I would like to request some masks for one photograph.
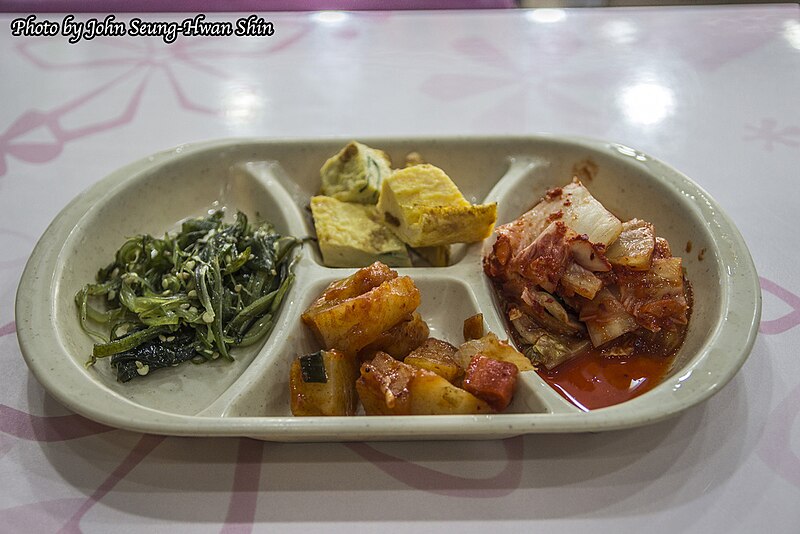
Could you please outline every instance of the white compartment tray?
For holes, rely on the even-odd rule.
[[[329,282],[350,275],[355,269],[324,268],[313,245],[306,245],[296,269],[296,281],[285,301],[275,329],[265,344],[236,352],[236,361],[183,366],[124,384],[117,383],[106,362],[85,368],[92,342],[79,325],[73,295],[106,264],[126,237],[139,233],[160,234],[188,216],[204,214],[215,205],[271,220],[280,231],[299,237],[313,232],[306,205],[319,186],[319,166],[349,140],[225,140],[178,147],[130,164],[98,182],[67,205],[42,236],[25,269],[17,294],[16,315],[19,342],[28,366],[49,393],[76,413],[115,427],[160,434],[207,436],[247,436],[276,441],[307,441],[501,438],[525,433],[599,431],[651,423],[673,415],[708,398],[732,378],[752,349],[760,315],[760,290],[753,262],[738,230],[709,195],[687,177],[648,156],[622,145],[581,139],[541,136],[506,138],[365,139],[366,144],[383,149],[398,163],[412,150],[446,171],[472,202],[498,201],[499,225],[513,219],[533,205],[548,188],[566,183],[577,173],[603,205],[622,218],[639,217],[650,221],[678,250],[691,241],[692,253],[681,254],[695,297],[688,335],[667,378],[653,390],[622,404],[585,413],[567,402],[534,372],[524,373],[508,413],[478,416],[292,417],[289,409],[288,368],[293,357],[319,349],[298,316]],[[488,242],[459,248],[450,267],[398,269],[413,278],[423,294],[420,311],[436,337],[458,343],[464,318],[481,311],[490,330],[508,338],[480,260]]]

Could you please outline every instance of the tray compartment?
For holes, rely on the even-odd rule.
[[[54,275],[55,295],[53,314],[59,341],[75,370],[102,387],[135,404],[178,414],[195,414],[208,406],[235,382],[262,349],[263,343],[234,351],[235,362],[219,360],[201,365],[184,364],[176,368],[156,371],[147,379],[118,383],[107,360],[100,359],[92,368],[85,368],[84,363],[91,353],[93,340],[81,329],[74,300],[75,293],[87,283],[93,281],[97,270],[108,263],[128,236],[145,233],[158,235],[178,229],[180,221],[189,217],[206,215],[212,209],[226,209],[226,219],[231,219],[238,209],[252,220],[267,219],[283,234],[302,235],[302,219],[280,184],[266,175],[249,172],[246,163],[209,151],[179,157],[167,164],[138,174],[108,192],[81,217],[67,238],[57,258]],[[290,302],[297,289],[293,287],[286,299]]]

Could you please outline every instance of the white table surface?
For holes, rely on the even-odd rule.
[[[443,12],[268,14],[276,35],[258,38],[180,37],[172,44],[144,37],[98,38],[72,45],[63,37],[11,37],[9,14],[0,16],[0,354],[0,532],[173,532],[177,526],[197,532],[378,531],[663,532],[800,532],[800,279],[796,276],[800,250],[795,226],[800,199],[800,11],[796,5],[739,7]],[[109,429],[66,411],[44,391],[25,366],[15,336],[14,297],[24,265],[39,236],[70,199],[114,169],[153,152],[187,142],[234,136],[289,138],[517,134],[542,132],[601,138],[631,146],[662,159],[693,178],[723,206],[745,236],[761,276],[764,301],[760,334],[747,364],[718,395],[669,421],[633,430],[585,435],[533,435],[500,441],[325,444],[275,444],[243,439],[165,438]],[[146,21],[181,20],[191,15],[141,15]],[[216,14],[208,20],[235,20],[239,15]],[[64,15],[37,16],[59,21]]]

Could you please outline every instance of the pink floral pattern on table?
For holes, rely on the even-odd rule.
[[[263,442],[242,437],[239,441],[239,446],[228,512],[222,532],[224,534],[246,534],[251,532],[255,517],[257,506],[257,499],[259,491],[262,460],[264,446]]]
[[[83,500],[60,531],[65,534],[81,533],[80,522],[83,517],[95,504],[103,499],[106,495],[153,451],[157,447],[167,438],[163,436],[143,435],[139,442],[135,445],[128,455],[95,491],[87,498]]]
[[[12,334],[16,332],[16,325],[14,321],[12,321],[4,325],[0,326],[0,337]]]
[[[800,452],[792,450],[792,432],[798,421],[800,401],[800,383],[796,383],[789,392],[772,412],[767,420],[758,454],[764,463],[780,476],[800,488]],[[759,330],[761,334],[772,335],[782,334],[800,325],[800,296],[761,276],[760,280],[762,289],[777,297],[792,308],[783,316],[770,320],[762,320]]]
[[[81,498],[62,498],[41,501],[17,506],[0,510],[0,521],[4,527],[8,528],[8,532],[60,532],[64,526],[64,519],[74,514],[76,510],[80,508],[85,501]]]
[[[792,310],[784,315],[776,319],[766,320],[762,320],[759,331],[763,334],[772,335],[781,334],[799,325],[800,325],[800,297],[789,291],[777,284],[761,276],[760,280],[762,289],[776,296],[790,306]]]
[[[496,103],[476,116],[474,122],[478,124],[490,124],[499,120],[508,125],[528,119],[525,112],[527,102],[534,97],[541,100],[546,107],[564,110],[564,120],[576,125],[599,121],[601,111],[571,95],[570,88],[578,84],[600,85],[613,82],[616,75],[606,69],[592,68],[585,70],[572,70],[563,66],[570,58],[585,50],[591,44],[586,38],[575,33],[569,28],[563,28],[562,32],[538,32],[524,45],[529,53],[522,53],[518,50],[513,54],[501,49],[484,37],[469,37],[457,39],[451,43],[451,49],[461,58],[473,63],[489,74],[465,74],[463,68],[458,72],[434,74],[422,82],[420,90],[431,97],[444,102],[464,100],[477,96],[485,97],[490,94]],[[524,128],[526,124],[513,124]]]
[[[114,429],[86,419],[76,414],[61,416],[38,416],[21,411],[0,403],[0,432],[25,440],[43,442],[65,441],[72,440],[107,432]]]
[[[17,47],[18,52],[31,63],[44,70],[93,70],[97,69],[116,70],[120,67],[127,67],[126,71],[93,89],[69,99],[64,103],[48,111],[26,110],[0,135],[0,178],[7,173],[7,158],[12,157],[27,163],[44,163],[54,160],[62,151],[66,143],[113,129],[131,122],[137,112],[143,95],[152,77],[160,75],[166,78],[180,106],[186,111],[208,114],[220,113],[218,107],[194,101],[187,93],[186,88],[174,69],[176,64],[192,69],[200,76],[227,80],[232,75],[210,61],[228,58],[257,58],[282,51],[304,37],[311,30],[308,24],[287,25],[282,30],[287,36],[250,51],[232,50],[214,43],[213,39],[191,39],[179,40],[169,45],[148,40],[122,40],[118,38],[96,39],[92,45],[109,47],[112,55],[103,59],[55,62],[47,58],[47,42],[32,40],[24,42]],[[123,92],[121,108],[107,110],[95,109],[96,122],[69,129],[62,124],[70,114],[92,104],[96,99],[109,91]],[[26,142],[19,139],[37,130],[45,130],[51,142]],[[102,111],[108,114],[104,117],[100,116]]]
[[[772,152],[775,147],[779,145],[792,148],[800,147],[800,127],[796,126],[779,126],[779,122],[773,118],[763,118],[758,125],[746,124],[745,129],[749,132],[741,138],[746,141],[751,141],[762,142],[765,150]]]
[[[0,523],[13,526],[18,531],[58,531],[64,533],[82,533],[80,523],[87,512],[113,490],[118,483],[123,480],[162,443],[169,438],[163,436],[143,435],[121,462],[97,488],[86,499],[74,498],[48,500],[0,510]],[[262,458],[264,443],[247,438],[240,438],[233,483],[230,493],[229,509],[221,532],[228,534],[245,534],[252,531],[255,515],[259,490]],[[0,435],[0,457],[14,445]],[[59,526],[57,518],[69,518],[65,524]]]
[[[684,60],[700,69],[713,71],[763,46],[775,38],[779,34],[784,18],[780,12],[752,11],[729,15],[725,14],[714,17],[698,17],[677,25],[669,16],[663,17],[660,23],[662,31],[651,31],[649,35],[664,39],[669,39],[670,50],[677,51]],[[733,40],[726,37],[732,27],[737,28],[737,39]]]
[[[0,510],[0,524],[10,526],[14,532],[60,532],[69,534],[82,532],[80,522],[84,515],[98,502],[104,497],[160,444],[167,438],[161,436],[144,435],[117,467],[109,475],[92,494],[84,498],[71,498],[48,500]]]

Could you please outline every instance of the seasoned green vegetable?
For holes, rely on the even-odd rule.
[[[250,345],[264,338],[271,330],[282,301],[294,278],[292,271],[295,256],[292,252],[301,240],[293,237],[281,236],[269,222],[253,228],[244,213],[238,212],[233,223],[223,223],[223,211],[215,211],[209,217],[185,220],[178,234],[156,238],[149,235],[140,235],[128,239],[117,252],[115,260],[97,273],[97,283],[85,285],[75,296],[82,328],[97,340],[87,365],[93,365],[98,358],[109,357],[120,382],[147,375],[156,369],[175,366],[188,360],[201,363],[221,357],[232,360],[229,348]]]

